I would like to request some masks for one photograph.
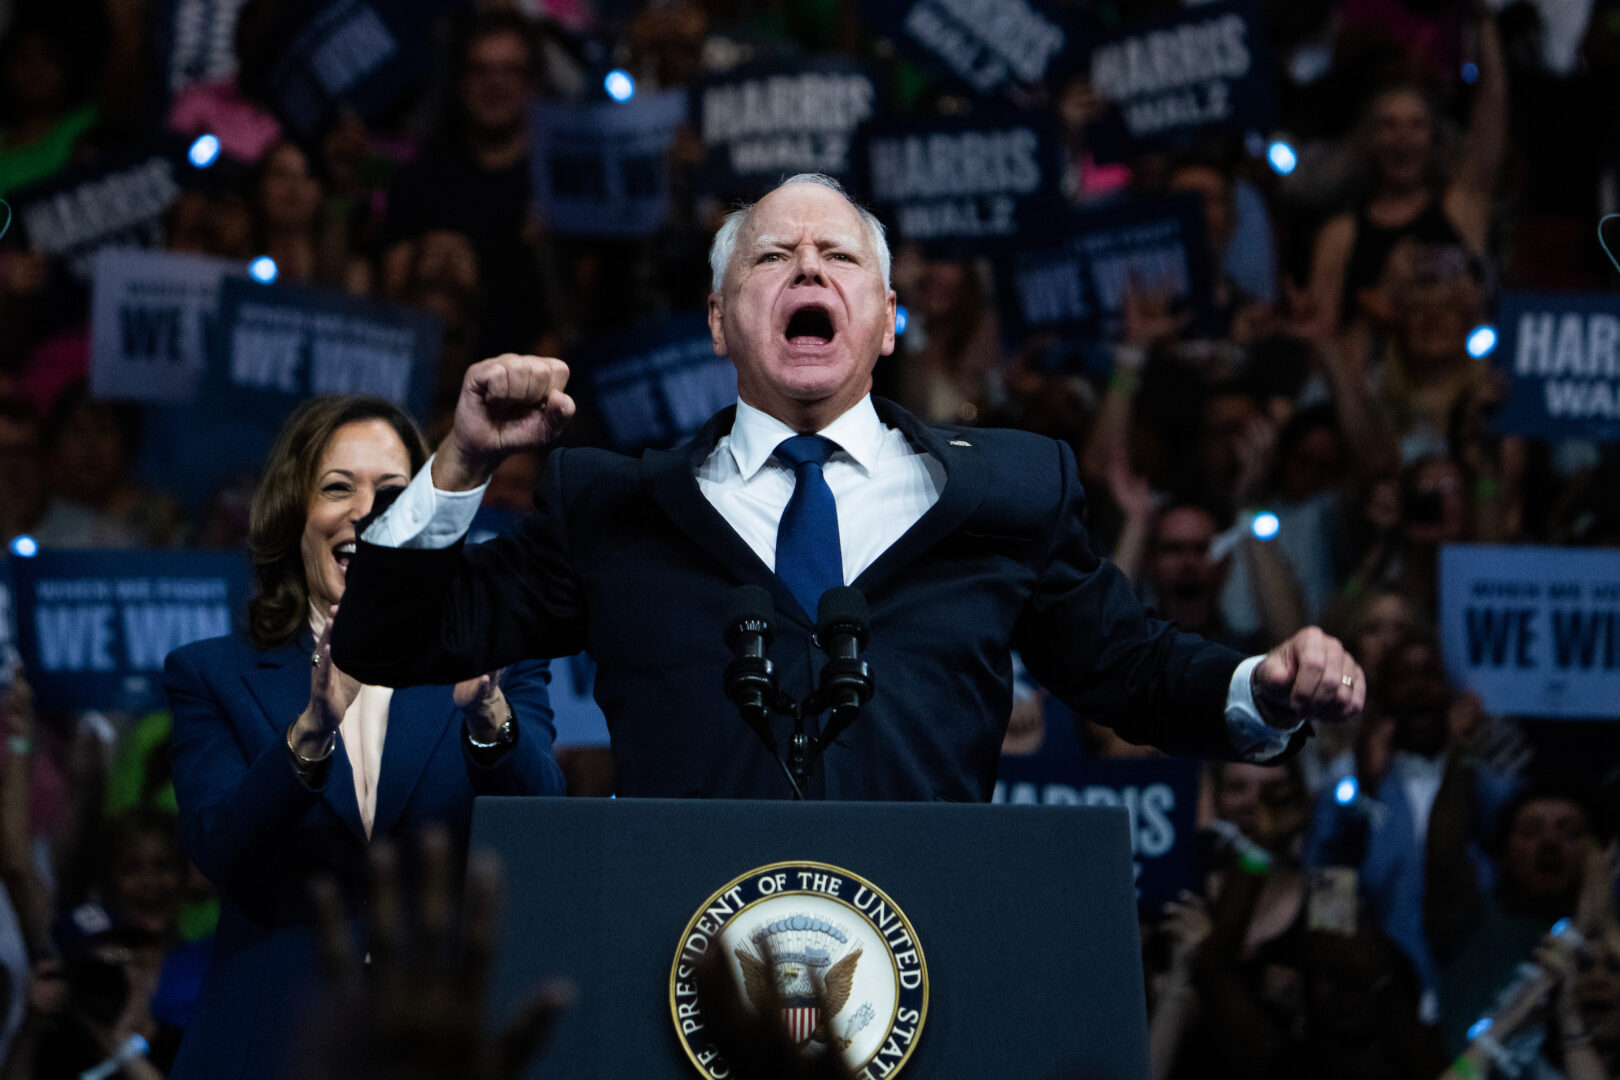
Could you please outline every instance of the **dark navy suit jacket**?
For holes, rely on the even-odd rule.
[[[367,845],[347,756],[340,740],[324,784],[314,789],[300,780],[286,745],[285,730],[309,701],[313,637],[307,631],[300,642],[262,652],[236,635],[195,643],[169,654],[164,678],[174,714],[172,760],[183,842],[190,857],[222,893],[221,915],[211,964],[171,1077],[213,1080],[282,1079],[289,1041],[317,986],[308,889],[312,877],[323,872],[338,880],[352,912],[364,903]],[[563,778],[552,754],[553,733],[545,664],[528,663],[511,668],[501,684],[521,728],[518,743],[493,767],[480,766],[465,751],[461,716],[447,685],[398,690],[391,700],[372,835],[378,838],[404,833],[428,823],[442,823],[464,847],[475,794],[563,794]]]
[[[369,682],[398,685],[459,678],[520,657],[590,652],[597,662],[596,698],[607,716],[622,793],[645,796],[789,797],[787,781],[723,694],[722,672],[731,657],[721,631],[732,590],[744,583],[763,585],[776,601],[775,639],[769,651],[785,691],[808,695],[826,658],[812,644],[813,619],[700,492],[694,473],[733,421],[728,408],[687,445],[634,458],[590,449],[555,450],[536,494],[536,511],[494,541],[438,551],[402,550],[362,543],[347,575],[343,615],[334,629],[333,650],[340,666]],[[932,428],[877,398],[878,416],[942,462],[947,476],[937,504],[853,582],[869,604],[875,693],[860,719],[830,748],[813,778],[813,795],[829,799],[988,800],[1013,693],[1010,649],[1018,648],[1033,676],[1082,714],[1112,724],[1128,738],[1177,752],[1232,757],[1223,717],[1228,685],[1240,655],[1148,617],[1122,573],[1091,552],[1083,525],[1084,499],[1071,449],[1058,441],[1014,430]]]

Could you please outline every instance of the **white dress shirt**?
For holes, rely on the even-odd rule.
[[[837,508],[845,584],[852,582],[935,504],[947,479],[942,463],[881,421],[868,397],[819,432],[838,445],[823,470]],[[794,470],[771,456],[782,440],[799,433],[768,414],[739,401],[732,431],[721,439],[695,472],[700,491],[766,565],[774,571],[777,528],[794,486]],[[444,492],[432,487],[430,459],[390,507],[364,532],[364,540],[382,546],[435,549],[451,546],[468,531],[484,491]],[[1225,715],[1231,746],[1246,761],[1263,761],[1281,752],[1297,728],[1282,730],[1266,724],[1255,704],[1249,683],[1260,656],[1241,661],[1230,682]]]

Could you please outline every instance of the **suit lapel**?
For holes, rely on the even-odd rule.
[[[773,573],[704,496],[696,480],[696,471],[709,456],[719,438],[730,430],[736,408],[730,407],[713,416],[690,443],[668,450],[649,451],[643,455],[641,470],[643,487],[657,506],[731,577],[740,584],[756,584],[770,591],[778,611],[793,617],[808,626],[814,621],[804,613],[784,583]]]
[[[278,742],[284,740],[287,727],[309,704],[311,661],[314,639],[307,629],[297,642],[263,653],[258,667],[243,673],[244,683],[261,708],[263,718]],[[341,738],[335,747],[328,781],[321,797],[361,843],[367,842],[354,789],[352,768]]]
[[[815,612],[805,612],[783,582],[758,557],[700,491],[695,472],[712,451],[719,438],[730,430],[736,411],[731,406],[713,417],[690,443],[670,450],[650,451],[643,456],[641,473],[644,489],[671,520],[738,582],[762,585],[771,593],[778,610],[806,626],[814,627]],[[987,491],[988,470],[979,450],[966,439],[948,440],[904,410],[880,397],[872,400],[882,421],[901,430],[913,444],[933,455],[946,469],[946,483],[936,504],[851,584],[865,591],[872,590],[961,526],[979,506]]]
[[[372,835],[376,837],[388,835],[396,825],[434,750],[450,729],[451,699],[445,687],[419,686],[396,689],[390,701],[388,725],[385,737]]]
[[[987,491],[988,471],[981,452],[970,443],[971,436],[948,440],[891,402],[874,396],[873,401],[880,418],[886,423],[901,430],[913,444],[934,456],[946,470],[946,482],[935,504],[851,584],[868,594],[961,526],[981,504]]]

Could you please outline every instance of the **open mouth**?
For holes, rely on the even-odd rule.
[[[341,571],[346,574],[349,562],[356,550],[356,542],[351,540],[340,543],[333,547],[333,555]]]
[[[835,337],[835,331],[831,315],[825,308],[818,305],[813,305],[798,309],[790,318],[784,335],[789,342],[799,345],[813,346],[827,344]]]

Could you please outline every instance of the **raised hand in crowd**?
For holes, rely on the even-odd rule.
[[[377,841],[368,849],[372,883],[364,949],[357,949],[336,883],[320,879],[314,887],[318,942],[328,987],[302,1024],[303,1046],[294,1075],[309,1080],[511,1080],[525,1073],[574,995],[570,984],[556,981],[540,984],[501,1030],[490,1030],[485,1020],[491,962],[499,928],[500,868],[493,856],[476,852],[469,858],[458,927],[456,875],[449,836],[437,827],[421,834],[419,873],[408,876],[400,870],[401,855],[389,841]]]
[[[472,490],[487,479],[501,459],[515,452],[543,447],[555,439],[575,412],[575,401],[565,393],[570,371],[565,363],[554,358],[505,354],[473,365],[466,371],[455,410],[453,429],[439,446],[432,465],[434,485],[444,491]]]
[[[756,991],[766,998],[756,1013],[745,998],[744,986],[733,973],[730,957],[720,948],[708,952],[695,975],[698,1004],[710,1035],[735,1080],[853,1080],[851,1072],[837,1052],[805,1054],[791,1036],[784,1018],[780,988],[773,977]],[[766,971],[776,971],[775,955],[767,941],[757,942]],[[816,987],[813,994],[818,1011],[825,1016],[824,988]]]

